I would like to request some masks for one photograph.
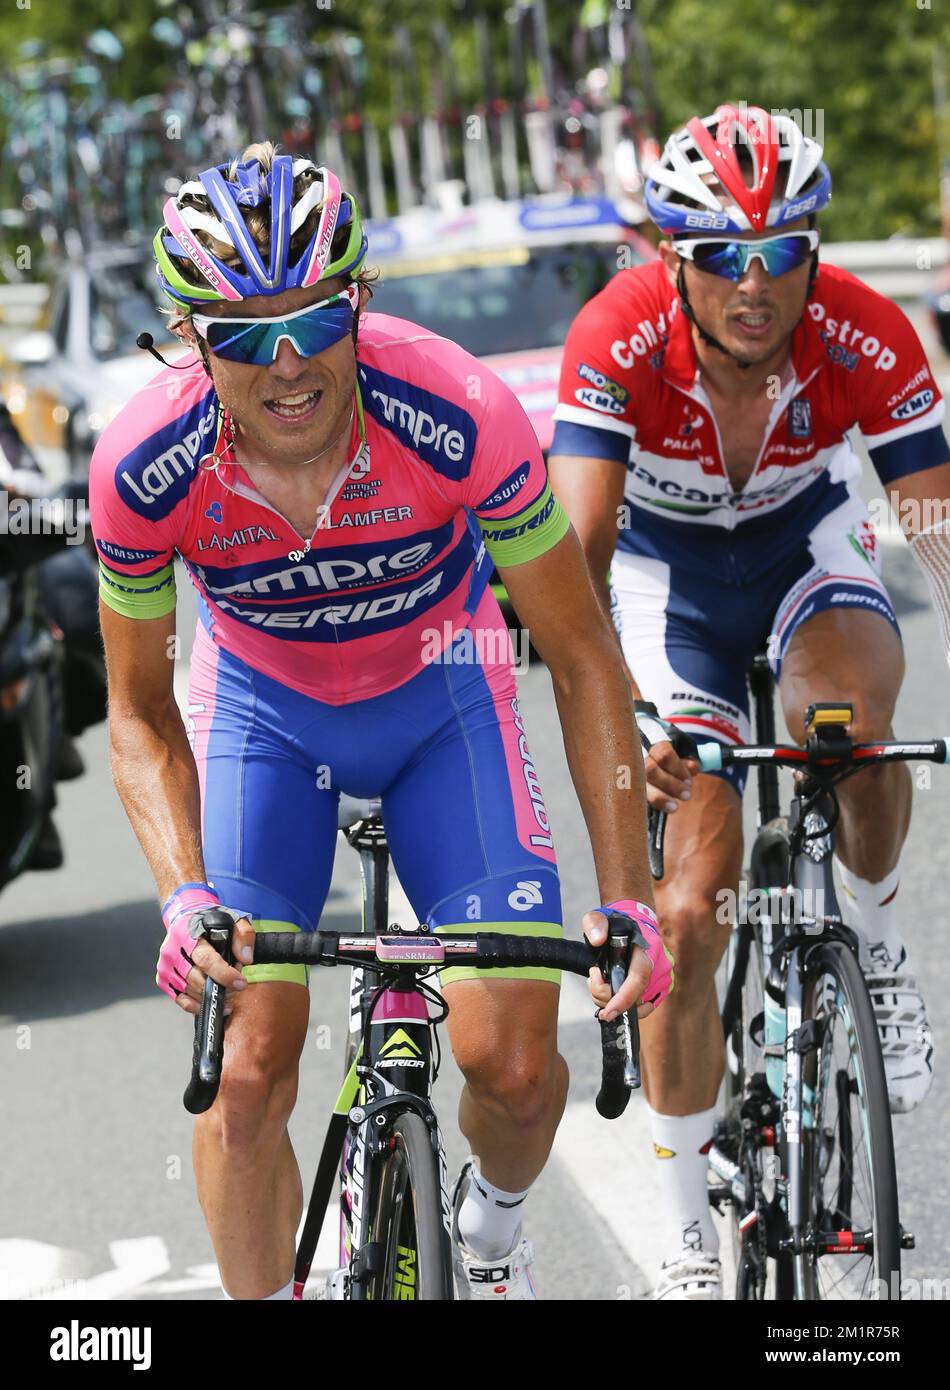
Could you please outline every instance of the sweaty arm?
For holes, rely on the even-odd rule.
[[[646,861],[644,772],[630,694],[609,619],[594,593],[581,546],[550,484],[537,440],[525,414],[500,382],[486,383],[495,396],[494,420],[505,424],[484,431],[464,500],[476,517],[486,546],[518,614],[551,674],[570,770],[590,836],[602,903],[634,899],[652,909],[652,884]],[[650,955],[637,949],[623,987],[613,999],[601,980],[591,980],[591,994],[611,1012],[631,1006],[653,982]],[[606,939],[606,918],[596,911],[585,915],[582,928],[595,945]],[[658,933],[651,949],[661,949]]]
[[[101,600],[100,619],[108,671],[110,755],[115,784],[131,824],[151,868],[162,902],[180,884],[205,880],[200,841],[200,807],[197,771],[173,691],[175,612],[149,619],[127,617]]]
[[[200,796],[197,770],[174,694],[175,618],[174,529],[167,515],[155,521],[135,513],[116,486],[115,474],[124,467],[124,457],[114,444],[115,429],[104,435],[93,456],[90,473],[90,502],[100,568],[100,624],[105,651],[108,681],[110,754],[114,781],[123,806],[152,871],[160,897],[167,933],[159,960],[156,983],[187,1012],[196,1013],[206,971],[227,988],[244,988],[244,979],[203,939],[195,944],[187,932],[192,912],[217,901],[207,886],[201,848]],[[241,955],[254,932],[242,923],[234,939],[239,958],[250,962],[253,954]]]
[[[152,872],[163,903],[182,884],[198,885],[205,881],[200,832],[200,800],[197,770],[173,691],[175,612],[148,619],[127,617],[101,600],[100,619],[108,672],[110,753],[114,781],[123,806]],[[189,955],[193,966],[176,1001],[186,1012],[196,1013],[205,972],[229,989],[246,987],[240,971],[228,966],[211,946],[200,940]],[[252,960],[253,929],[242,919],[233,942],[241,960]]]

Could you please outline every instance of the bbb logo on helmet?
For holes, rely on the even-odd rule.
[[[817,194],[814,194],[808,198],[791,204],[783,211],[779,221],[783,223],[804,215],[813,210],[817,202]]]
[[[728,228],[730,219],[725,214],[701,213],[687,213],[684,219],[684,226],[692,228],[723,230]]]

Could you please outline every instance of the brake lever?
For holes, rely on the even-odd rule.
[[[607,913],[608,923],[608,938],[605,949],[607,965],[601,964],[601,972],[613,995],[617,994],[626,980],[634,946],[645,943],[635,925],[628,917]],[[624,1056],[624,1084],[629,1089],[638,1089],[641,1085],[639,1024],[635,1005],[619,1015],[615,1023],[619,1024]]]

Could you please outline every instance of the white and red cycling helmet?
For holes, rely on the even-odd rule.
[[[820,210],[831,198],[831,174],[822,159],[822,144],[805,134],[789,114],[771,114],[762,108],[723,104],[711,116],[693,118],[668,138],[661,158],[646,171],[645,201],[650,217],[663,233],[764,231]]]

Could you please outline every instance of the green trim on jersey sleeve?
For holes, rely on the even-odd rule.
[[[520,564],[543,555],[563,538],[570,526],[569,518],[552,492],[551,483],[547,483],[539,498],[523,511],[511,517],[490,520],[476,515],[488,552],[498,568]]]
[[[173,561],[161,569],[146,576],[124,575],[108,569],[100,558],[99,565],[99,594],[105,604],[123,616],[138,619],[152,619],[164,616],[173,611],[176,605],[176,585]]]

